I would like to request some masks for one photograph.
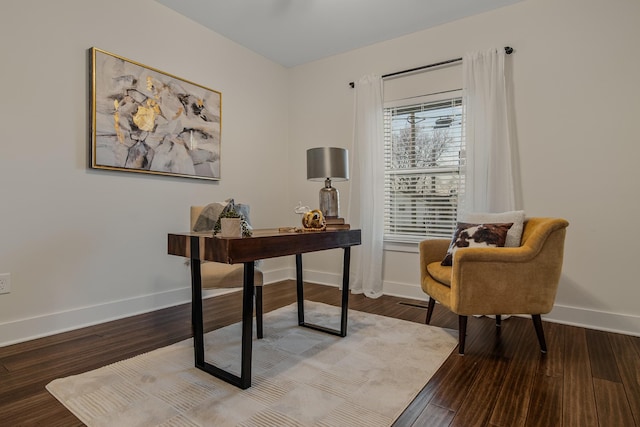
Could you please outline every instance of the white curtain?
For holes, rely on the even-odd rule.
[[[499,212],[516,210],[514,175],[512,164],[512,156],[513,148],[510,136],[510,122],[512,114],[508,102],[505,72],[505,60],[506,54],[503,49],[493,49],[483,52],[468,53],[463,56],[463,101],[464,105],[466,154],[465,187],[459,218],[470,212]]]
[[[382,277],[383,252],[384,176],[383,104],[383,87],[381,76],[366,75],[355,82],[355,101],[353,146],[350,153],[351,171],[348,214],[347,218],[352,227],[361,229],[362,237],[362,245],[353,247],[350,280],[352,293],[363,293],[369,297],[376,298],[382,295],[383,286]]]

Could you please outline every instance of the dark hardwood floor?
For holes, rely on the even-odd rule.
[[[581,426],[604,426],[609,427],[640,426],[640,338],[544,322],[549,353],[540,353],[531,319],[512,317],[502,322],[501,335],[497,337],[494,320],[486,318],[470,318],[467,328],[466,354],[462,357],[453,352],[394,425],[399,426]],[[45,385],[53,379],[83,372],[191,337],[190,305],[187,304],[6,347],[0,348],[0,426],[74,426],[83,425],[45,390]],[[352,309],[423,323],[426,311],[423,304],[417,301],[386,296],[373,300],[360,295],[351,295],[349,304]],[[233,293],[205,300],[206,330],[240,321],[240,294]],[[266,312],[295,302],[295,286],[293,282],[284,282],[264,287],[264,306]],[[336,288],[309,284],[305,288],[305,299],[339,305],[340,293]],[[437,305],[430,325],[457,329],[457,317]]]

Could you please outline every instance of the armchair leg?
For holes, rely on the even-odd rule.
[[[467,316],[465,316],[459,315],[459,355],[464,355],[465,340],[466,336]]]
[[[432,314],[435,306],[435,302],[436,302],[434,298],[430,297],[428,303],[427,311],[426,315],[426,319],[425,324],[430,324]]]
[[[533,314],[532,317],[533,322],[539,343],[542,354],[547,352],[546,342],[545,341],[543,328],[541,319],[541,315],[537,314],[537,315]]]
[[[255,286],[255,294],[256,316],[256,326],[257,338],[259,339],[263,338],[263,300],[262,296],[263,286]]]

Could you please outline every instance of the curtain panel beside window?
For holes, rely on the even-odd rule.
[[[382,295],[383,235],[384,175],[383,116],[382,79],[378,76],[369,75],[361,78],[355,83],[354,127],[353,144],[350,157],[352,174],[350,184],[348,213],[347,217],[351,225],[361,229],[362,237],[362,245],[353,249],[351,276],[351,288],[353,293],[363,293],[369,297],[375,298]]]
[[[463,97],[464,137],[467,150],[467,158],[465,168],[465,189],[459,214],[460,219],[467,213],[476,212],[499,212],[517,210],[514,171],[512,165],[513,142],[510,133],[512,111],[508,103],[505,69],[505,49],[491,49],[484,52],[467,53],[463,57]]]

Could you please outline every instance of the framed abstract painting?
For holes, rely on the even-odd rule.
[[[91,51],[91,168],[213,180],[220,180],[220,158],[222,93],[94,47]]]

